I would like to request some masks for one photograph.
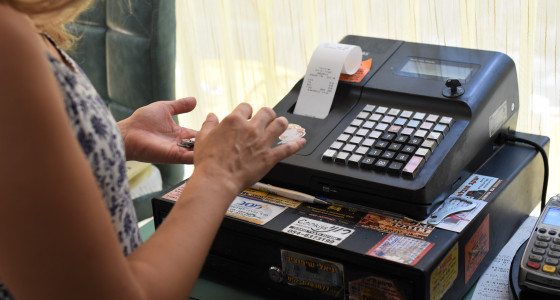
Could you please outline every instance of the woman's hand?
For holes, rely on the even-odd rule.
[[[295,153],[302,148],[305,143],[305,139],[301,138],[291,142],[277,146],[273,148],[271,146],[286,129],[288,125],[287,119],[283,117],[277,118],[275,112],[269,108],[262,108],[252,117],[252,107],[246,103],[242,103],[220,123],[214,114],[209,114],[197,136],[194,159],[195,169],[192,177],[201,175],[235,195],[256,182],[263,176],[279,161]]]
[[[171,101],[161,101],[152,103],[137,110],[128,118],[118,122],[125,145],[127,159],[156,163],[172,163],[189,164],[193,162],[193,151],[176,145],[183,139],[192,138],[198,134],[196,130],[184,128],[176,124],[172,116],[192,111],[196,105],[195,98],[190,97]]]

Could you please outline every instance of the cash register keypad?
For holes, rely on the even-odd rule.
[[[322,155],[323,160],[358,168],[368,169],[413,179],[448,132],[454,121],[451,117],[427,113],[373,105],[368,104],[359,112],[355,118],[338,138],[330,146]]]

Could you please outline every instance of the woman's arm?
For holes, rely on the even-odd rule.
[[[275,118],[274,112],[268,108],[262,109],[250,120],[251,108],[248,104],[241,104],[218,125],[218,120],[212,113],[208,116],[197,138],[195,150],[195,169],[184,189],[183,193],[166,219],[151,238],[131,255],[130,259],[135,262],[134,266],[145,269],[142,284],[157,282],[161,274],[167,274],[165,285],[161,285],[158,289],[151,289],[150,297],[158,297],[164,295],[174,298],[189,294],[195,282],[218,228],[229,205],[236,195],[244,189],[260,179],[275,163],[300,149],[305,142],[302,138],[295,143],[290,143],[271,149],[270,145],[286,128],[289,122],[284,118]],[[190,272],[185,272],[186,267]]]
[[[87,297],[101,299],[116,296],[136,296],[143,292],[122,252],[104,201],[88,162],[75,138],[63,105],[61,90],[46,59],[46,49],[31,23],[26,17],[0,4],[0,100],[2,104],[0,111],[0,158],[2,162],[0,169],[0,244],[0,277],[15,298],[54,299],[77,299]]]
[[[285,118],[275,118],[272,109],[262,109],[252,119],[250,106],[242,104],[220,124],[214,114],[209,116],[198,135],[194,154],[195,170],[183,194],[166,220],[150,239],[128,257],[124,256],[110,218],[108,211],[90,167],[74,135],[64,108],[60,89],[45,58],[45,49],[29,21],[23,16],[4,6],[0,5],[0,117],[0,189],[3,193],[0,202],[0,277],[15,298],[66,299],[148,299],[185,298],[189,294],[228,205],[241,190],[256,181],[279,160],[294,153],[303,146],[303,140],[271,148],[271,144],[287,126]]]

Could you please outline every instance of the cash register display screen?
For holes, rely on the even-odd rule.
[[[430,79],[447,79],[451,78],[465,81],[471,76],[478,67],[478,65],[457,62],[436,60],[416,57],[409,57],[408,59],[397,73],[404,76],[425,78]]]
[[[546,224],[556,226],[560,226],[560,209],[555,207],[551,207],[547,212],[543,220],[543,223]]]

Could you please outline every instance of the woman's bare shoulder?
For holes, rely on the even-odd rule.
[[[3,49],[11,44],[14,46],[13,43],[21,43],[26,41],[30,42],[34,42],[35,40],[33,36],[36,32],[31,19],[24,14],[15,10],[12,8],[4,4],[0,4],[0,45],[4,46],[0,49]]]

